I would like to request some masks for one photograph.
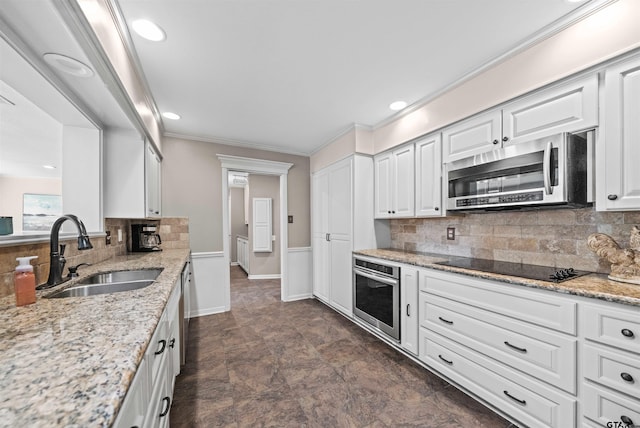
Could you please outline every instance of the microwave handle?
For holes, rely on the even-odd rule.
[[[553,147],[551,141],[548,141],[544,151],[543,160],[543,177],[544,183],[545,193],[549,195],[553,193],[551,178],[552,169],[551,160],[552,151]]]

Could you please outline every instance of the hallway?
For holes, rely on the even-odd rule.
[[[172,427],[250,427],[261,426],[284,427],[391,427],[404,426],[437,427],[470,426],[477,427],[509,427],[510,423],[405,357],[332,310],[315,300],[284,303],[280,301],[280,280],[248,280],[240,267],[231,267],[231,312],[192,319],[186,365],[177,380],[170,420]]]

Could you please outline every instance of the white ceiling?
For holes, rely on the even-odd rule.
[[[387,106],[394,100],[404,100],[411,104],[424,99],[520,44],[581,5],[562,0],[169,0],[118,0],[129,29],[133,20],[143,18],[152,20],[165,30],[168,39],[161,42],[149,42],[131,31],[131,37],[146,79],[159,110],[176,112],[183,117],[178,121],[163,120],[166,133],[206,140],[245,143],[286,152],[310,154],[356,123],[374,126],[394,114]]]

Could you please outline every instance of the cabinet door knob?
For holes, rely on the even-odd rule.
[[[439,211],[439,207],[435,207],[434,209],[435,211]]]
[[[392,210],[392,214],[395,214],[397,212],[393,211]]]
[[[633,376],[631,374],[624,372],[620,374],[620,375],[623,380],[627,382],[634,382]]]
[[[509,141],[509,137],[507,136],[503,136],[502,141],[505,142]]]
[[[495,139],[491,142],[495,145],[497,145],[499,142],[499,140],[497,139]]]
[[[406,307],[406,316],[409,317],[410,317],[410,304],[407,304]]]
[[[614,194],[611,194],[607,196],[608,201],[609,200],[613,200],[612,201],[617,199],[618,197],[618,196]]]
[[[632,426],[634,425],[632,419],[625,415],[622,415],[620,418],[621,421],[627,426]]]
[[[634,336],[633,330],[632,332],[631,330],[624,328],[626,329],[622,329],[621,332],[622,335],[628,338],[633,338]]]
[[[391,214],[391,211],[389,209],[388,214]]]

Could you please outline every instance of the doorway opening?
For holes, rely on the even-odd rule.
[[[279,284],[281,275],[280,250],[281,243],[280,220],[279,177],[274,175],[254,174],[249,174],[245,172],[229,171],[228,175],[229,191],[228,199],[229,209],[229,227],[230,267],[231,302],[234,302],[234,286],[241,283],[246,287],[252,281],[271,280],[268,285]],[[238,269],[233,268],[238,265]],[[244,282],[249,279],[249,283]]]
[[[286,301],[288,294],[288,257],[287,198],[287,185],[288,171],[294,164],[218,154],[222,168],[223,242],[223,252],[225,268],[223,281],[225,294],[225,304],[226,310],[231,310],[231,275],[229,267],[232,261],[231,252],[232,248],[231,239],[237,239],[232,236],[230,217],[231,210],[230,203],[230,190],[229,179],[230,173],[248,176],[257,175],[257,183],[270,181],[267,178],[277,181],[277,197],[271,200],[271,212],[277,212],[279,216],[272,215],[272,224],[278,222],[273,229],[277,230],[276,241],[279,241],[279,246],[272,246],[268,252],[266,247],[269,243],[273,244],[273,240],[265,238],[260,241],[254,240],[249,249],[253,249],[258,243],[257,251],[266,253],[275,251],[279,254],[280,278],[280,299]],[[262,260],[249,256],[249,264],[254,259],[258,265],[263,261],[273,263],[268,254]],[[267,235],[263,230],[251,229],[259,236],[272,238],[273,233]],[[275,278],[259,277],[266,274],[254,273],[254,279],[270,280]],[[250,215],[254,210],[254,198],[251,198],[251,208]],[[251,275],[251,266],[249,265],[249,275]],[[277,203],[277,210],[272,206]],[[262,213],[269,210],[263,208]]]

